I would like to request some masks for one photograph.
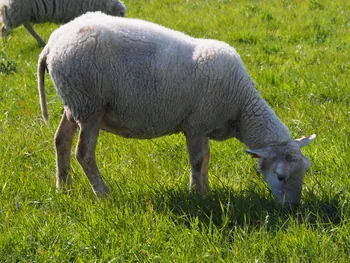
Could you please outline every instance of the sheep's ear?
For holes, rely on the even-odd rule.
[[[252,156],[252,158],[268,158],[274,156],[274,152],[269,148],[264,148],[266,149],[256,149],[246,150],[244,151]]]
[[[316,134],[314,134],[310,136],[304,136],[300,138],[295,140],[299,145],[300,149],[301,148],[310,144],[312,140],[316,138]]]
[[[127,9],[124,5],[124,4],[119,1],[117,2],[116,2],[113,8],[114,11],[117,12],[123,13],[124,16]]]

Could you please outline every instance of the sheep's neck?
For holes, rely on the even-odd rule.
[[[239,134],[238,139],[248,146],[250,149],[254,149],[263,148],[272,145],[277,145],[287,141],[291,139],[290,133],[288,129],[266,102],[259,94],[254,94],[253,99],[242,107],[241,116],[240,130]]]

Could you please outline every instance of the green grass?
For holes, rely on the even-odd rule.
[[[281,0],[265,1],[181,1],[159,0],[137,1],[125,0],[129,16],[149,20],[197,37],[218,39],[228,43],[237,49],[262,95],[290,129],[294,137],[316,133],[317,139],[303,151],[310,159],[312,166],[306,177],[301,206],[293,213],[279,209],[261,176],[256,174],[254,161],[243,152],[245,146],[236,140],[211,143],[210,182],[213,191],[205,199],[188,193],[189,168],[183,135],[177,135],[151,140],[129,140],[102,132],[98,143],[97,160],[102,173],[112,191],[108,200],[97,200],[79,166],[73,157],[72,168],[74,190],[68,196],[55,191],[55,159],[53,137],[62,112],[61,103],[48,78],[47,83],[48,106],[51,118],[47,125],[42,121],[36,84],[36,62],[41,49],[23,27],[13,30],[8,38],[0,40],[0,262],[350,262],[350,209],[349,204],[350,176],[350,89],[349,85],[350,67],[350,2],[346,0],[324,1]],[[34,26],[45,40],[57,26],[52,24]]]

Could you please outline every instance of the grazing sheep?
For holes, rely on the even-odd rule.
[[[63,24],[68,22],[88,11],[100,11],[113,16],[125,16],[126,8],[124,4],[118,0],[0,0],[0,20],[3,24],[1,31],[2,36],[6,36],[9,31],[23,24],[24,26],[36,40],[39,46],[43,46],[46,44],[42,39],[34,30],[30,23],[38,23],[51,22]]]
[[[260,168],[272,192],[280,204],[296,204],[300,202],[304,175],[310,166],[309,160],[301,153],[300,148],[308,144],[314,139],[315,135],[292,141],[289,131],[257,91],[248,73],[235,49],[223,42],[206,39],[196,39],[186,35],[149,22],[134,19],[118,18],[96,12],[86,14],[59,28],[51,36],[38,61],[38,85],[41,107],[44,119],[48,119],[44,85],[44,74],[47,69],[64,106],[63,116],[55,136],[57,167],[57,188],[71,184],[71,177],[68,172],[70,168],[70,158],[73,136],[79,125],[80,131],[76,152],[76,157],[97,195],[104,195],[108,193],[108,189],[101,176],[95,161],[95,150],[100,129],[128,138],[148,139],[183,131],[185,135],[191,168],[191,188],[203,195],[209,191],[208,179],[209,139],[222,140],[234,137],[246,144],[251,149],[246,152],[259,159]]]

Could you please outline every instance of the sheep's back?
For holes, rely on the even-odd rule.
[[[233,71],[232,59],[237,59],[235,51],[226,44],[216,41],[194,39],[181,33],[147,22],[139,20],[121,18],[101,17],[94,14],[88,14],[63,26],[54,32],[50,38],[48,44],[50,51],[48,58],[48,69],[63,103],[71,108],[73,115],[78,119],[87,117],[95,111],[102,110],[106,108],[111,109],[121,118],[121,123],[132,126],[139,125],[138,129],[143,129],[142,124],[153,128],[154,133],[161,134],[167,131],[173,131],[187,127],[194,129],[209,130],[220,125],[235,114],[232,110],[235,96],[230,89],[228,78]],[[206,51],[206,46],[211,47]],[[241,67],[238,62],[237,67]]]
[[[24,9],[28,9],[30,12],[30,17],[26,18],[33,23],[51,22],[62,23],[66,23],[83,14],[90,11],[100,11],[108,13],[111,10],[108,10],[109,7],[107,3],[111,1],[111,0],[70,0],[29,0],[16,0],[18,1],[11,0],[17,2],[16,5],[21,5]],[[29,13],[22,9],[21,14],[27,14]]]

